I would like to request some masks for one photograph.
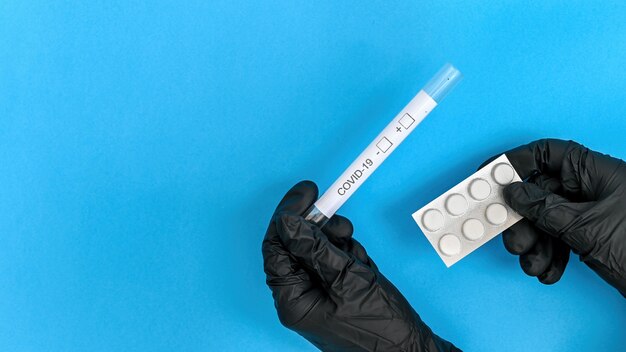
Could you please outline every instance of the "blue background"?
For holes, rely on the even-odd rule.
[[[314,351],[304,339],[280,326],[265,282],[260,247],[268,220],[281,195],[299,179],[313,179],[324,190],[445,61],[453,62],[465,75],[465,79],[340,211],[354,221],[357,236],[386,275],[400,288],[423,318],[439,334],[469,351],[543,351],[618,350],[626,344],[626,301],[574,257],[560,283],[547,287],[524,275],[497,238],[449,270],[445,268],[409,215],[474,171],[485,158],[528,141],[547,136],[578,140],[591,148],[626,158],[626,24],[626,6],[623,1],[466,1],[270,1],[264,4],[240,1],[7,1],[0,2],[0,344],[2,351]]]

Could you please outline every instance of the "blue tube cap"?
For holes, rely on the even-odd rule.
[[[439,104],[448,94],[461,80],[463,76],[460,71],[450,64],[448,63],[442,67],[432,79],[424,86],[423,90],[434,100]]]

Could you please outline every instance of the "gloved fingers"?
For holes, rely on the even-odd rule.
[[[560,240],[549,235],[536,228],[528,219],[522,219],[510,228],[504,231],[502,235],[505,248],[511,253],[515,255],[520,255],[520,265],[525,273],[531,276],[537,276],[540,282],[547,284],[552,284],[558,281],[562,275],[569,258],[569,247]],[[547,245],[547,241],[552,242]]]
[[[615,177],[616,173],[626,174],[626,169],[623,161],[591,150],[573,141],[567,141],[555,139],[542,139],[516,148],[505,153],[523,180],[534,173],[545,174],[560,180],[564,194],[572,199],[584,201],[600,199],[604,196],[613,192],[620,186],[621,177]]]
[[[361,261],[362,263],[367,264],[369,261],[369,257],[365,249],[357,240],[353,240],[350,246],[350,253],[354,255],[354,257]]]
[[[266,275],[266,282],[272,293],[279,318],[285,326],[289,326],[300,320],[309,310],[318,299],[324,294],[311,278],[309,274],[296,262],[282,246],[277,246],[264,239],[263,244],[264,268]]]
[[[577,142],[554,139],[541,139],[512,149],[504,153],[522,179],[526,179],[536,173],[547,174],[554,177],[560,176],[561,167],[562,163],[570,149],[581,146]],[[499,154],[490,158],[481,165],[479,169],[483,167],[502,154]]]
[[[320,299],[327,295],[320,286],[310,277],[308,273],[296,264],[289,274],[284,274],[277,276],[267,275],[266,282],[271,291],[279,318],[282,324],[288,327],[292,326],[303,318]]]
[[[364,264],[369,266],[376,271],[378,269],[372,260],[368,255],[364,247],[356,240],[352,238],[353,232],[353,226],[349,219],[339,215],[334,215],[322,229],[330,241],[330,242],[343,251],[353,256]]]
[[[522,179],[526,179],[535,173],[547,174],[553,177],[560,177],[563,162],[571,150],[580,146],[577,142],[554,139],[542,139],[515,148],[506,152],[507,157]]]
[[[308,274],[283,246],[278,234],[275,221],[271,221],[266,232],[262,245],[262,251],[266,276],[266,283],[270,287],[281,322],[287,326],[301,319],[308,310],[319,298],[322,293]],[[282,212],[286,211],[301,215],[317,198],[317,186],[311,181],[302,181],[291,188],[277,205],[276,212]]]
[[[519,260],[522,269],[528,276],[537,276],[546,271],[552,260],[553,251],[552,248],[552,244],[550,236],[541,236],[537,242],[527,253],[520,255]]]
[[[299,182],[290,189],[281,200],[275,210],[274,214],[283,213],[292,213],[297,215],[301,215],[318,199],[318,189],[316,183],[306,180]]]
[[[502,237],[505,247],[511,254],[520,255],[525,253],[531,249],[537,242],[540,237],[545,234],[534,226],[528,219],[522,219],[511,227],[503,232]],[[539,174],[528,181],[535,184],[539,187],[547,191],[558,194],[561,188],[560,182],[558,179],[545,175]]]
[[[364,247],[357,240],[353,239],[350,251],[351,254],[360,261],[371,268],[376,272],[378,272],[378,267],[367,253]]]
[[[558,237],[569,229],[581,215],[593,207],[594,202],[578,203],[574,203],[558,195],[540,188],[536,184],[516,182],[505,187],[503,191],[503,195],[506,202],[511,208],[530,221],[538,228],[547,233]]]
[[[276,223],[272,220],[269,225],[262,244],[262,252],[264,260],[264,269],[269,279],[272,278],[293,276],[297,269],[297,264],[292,259],[281,243],[276,228]],[[318,191],[316,185],[310,181],[301,181],[292,187],[285,195],[279,203],[275,212],[291,212],[297,214],[302,214],[317,198]]]
[[[555,238],[551,238],[552,242],[552,247],[553,253],[551,262],[547,269],[541,274],[537,276],[539,281],[544,284],[549,285],[553,284],[560,280],[564,272],[568,262],[569,261],[570,249],[564,242],[560,240]]]
[[[537,277],[539,281],[545,284],[552,284],[558,281],[563,274],[569,258],[569,248],[559,240],[553,237],[543,234],[533,248],[519,257],[520,266],[527,275]]]
[[[502,233],[502,237],[504,245],[507,251],[512,254],[517,255],[525,254],[533,248],[538,241],[541,235],[538,229],[536,229],[532,223],[526,219],[523,219],[518,222]]]
[[[570,198],[583,201],[596,200],[602,199],[613,193],[619,188],[623,187],[623,181],[626,176],[626,171],[625,164],[622,160],[605,155],[591,150],[581,145],[577,144],[568,153],[562,167],[560,176],[565,195],[572,195]]]
[[[266,274],[266,282],[271,290],[280,321],[286,326],[293,324],[302,318],[323,293],[310,276],[282,245],[278,236],[275,222],[271,222],[262,245],[262,249],[264,264],[264,270]]]
[[[536,184],[545,189],[548,189],[554,193],[559,193],[556,190],[561,188],[560,171],[561,163],[565,156],[570,144],[574,146],[580,146],[575,142],[552,139],[544,139],[535,141],[525,145],[520,146],[505,152],[509,160],[522,179]],[[487,165],[501,155],[501,153],[491,157],[481,164],[479,169]]]
[[[276,280],[277,278],[286,277],[299,276],[300,266],[293,260],[288,252],[284,249],[277,236],[275,236],[275,225],[271,225],[265,238],[262,243],[262,251],[264,262],[264,270],[268,279]]]
[[[536,185],[542,189],[556,194],[562,195],[563,191],[561,181],[560,179],[543,174],[538,174],[527,181]]]
[[[375,275],[372,270],[358,261],[354,257],[338,248],[328,240],[327,236],[316,226],[305,221],[302,217],[289,214],[280,214],[275,221],[281,241],[287,250],[306,268],[316,275],[329,292],[338,296],[344,296],[350,294],[357,294],[370,287],[375,282]]]
[[[347,252],[350,246],[353,233],[353,226],[350,220],[340,215],[333,215],[322,229],[324,233],[333,244],[339,248]]]

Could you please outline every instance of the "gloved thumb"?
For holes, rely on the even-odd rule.
[[[595,202],[576,203],[531,183],[514,182],[503,189],[503,195],[506,202],[511,208],[530,221],[538,228],[551,235],[561,239],[575,251],[579,254],[585,254],[592,246],[595,241],[593,232],[584,230],[584,226],[588,219],[586,213],[595,206]]]

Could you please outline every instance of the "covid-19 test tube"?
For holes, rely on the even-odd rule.
[[[462,75],[457,69],[450,64],[446,64],[383,130],[311,207],[305,214],[305,219],[322,227],[397,147],[442,100],[461,79]]]

